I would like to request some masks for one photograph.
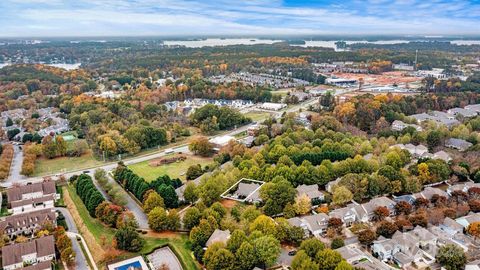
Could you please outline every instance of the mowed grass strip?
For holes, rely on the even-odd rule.
[[[161,176],[166,174],[173,178],[179,178],[184,181],[186,180],[186,173],[189,167],[193,165],[198,164],[202,165],[202,167],[208,164],[213,162],[213,158],[205,158],[191,155],[187,155],[187,159],[184,161],[180,161],[169,164],[158,166],[149,166],[150,161],[146,161],[134,164],[128,166],[133,172],[142,177],[148,182],[152,181]]]
[[[105,237],[106,243],[111,243],[114,235],[113,229],[107,227],[99,221],[91,217],[83,203],[74,190],[73,186],[70,185],[66,187],[63,187],[65,204],[70,212],[79,231],[85,239],[90,250],[94,258],[95,262],[100,263],[103,259],[106,251],[102,248],[101,243],[102,236]]]

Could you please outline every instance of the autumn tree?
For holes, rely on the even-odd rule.
[[[295,210],[296,213],[300,215],[304,215],[308,213],[311,209],[312,204],[310,199],[306,194],[302,194],[302,195],[296,197],[294,206]]]
[[[336,188],[335,189],[333,193],[333,198],[332,200],[334,204],[342,206],[353,199],[353,195],[349,189],[344,186],[340,186]]]
[[[191,141],[189,145],[189,150],[193,152],[194,154],[199,155],[205,157],[211,156],[213,153],[213,144],[209,142],[208,138],[203,136],[201,136],[191,140]]]
[[[360,243],[366,246],[370,246],[377,237],[376,233],[373,231],[369,229],[364,229],[358,233],[358,239]]]
[[[377,207],[374,211],[374,218],[377,220],[381,221],[383,220],[390,215],[390,212],[388,208],[383,206],[379,206],[381,207]]]

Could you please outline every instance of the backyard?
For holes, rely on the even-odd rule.
[[[150,163],[152,161],[146,161],[134,164],[128,166],[133,172],[142,177],[147,181],[152,181],[159,177],[159,176],[167,174],[172,178],[179,178],[182,180],[186,180],[186,172],[188,168],[192,165],[198,164],[202,165],[202,167],[213,162],[213,158],[207,158],[191,155],[186,155],[187,159],[183,161],[179,161],[169,164],[162,165],[158,166],[151,166]]]

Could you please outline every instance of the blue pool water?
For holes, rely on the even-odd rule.
[[[134,262],[120,266],[115,268],[115,270],[141,270],[142,268],[142,267],[139,261],[136,261]]]

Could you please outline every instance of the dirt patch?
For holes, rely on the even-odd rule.
[[[160,158],[154,159],[149,162],[149,166],[155,167],[159,166],[173,163],[178,162],[184,161],[188,158],[184,155],[177,155],[179,156]]]
[[[420,82],[421,78],[411,76],[406,72],[393,71],[391,72],[385,72],[381,74],[365,74],[343,73],[334,73],[334,75],[340,77],[340,78],[353,79],[359,80],[362,77],[366,85],[367,84],[383,85],[402,84],[408,84]]]
[[[179,238],[180,236],[181,235],[177,232],[170,231],[156,232],[152,231],[148,231],[148,233],[144,236],[155,238],[170,238],[168,239],[175,238]]]
[[[105,256],[105,252],[101,246],[97,242],[95,238],[91,233],[83,222],[78,211],[77,210],[75,205],[69,194],[68,190],[64,187],[63,189],[64,202],[72,216],[77,227],[82,236],[83,236],[94,259],[97,263],[102,261]]]
[[[239,202],[232,200],[224,199],[219,202],[225,207],[225,208],[230,209],[234,207]]]

